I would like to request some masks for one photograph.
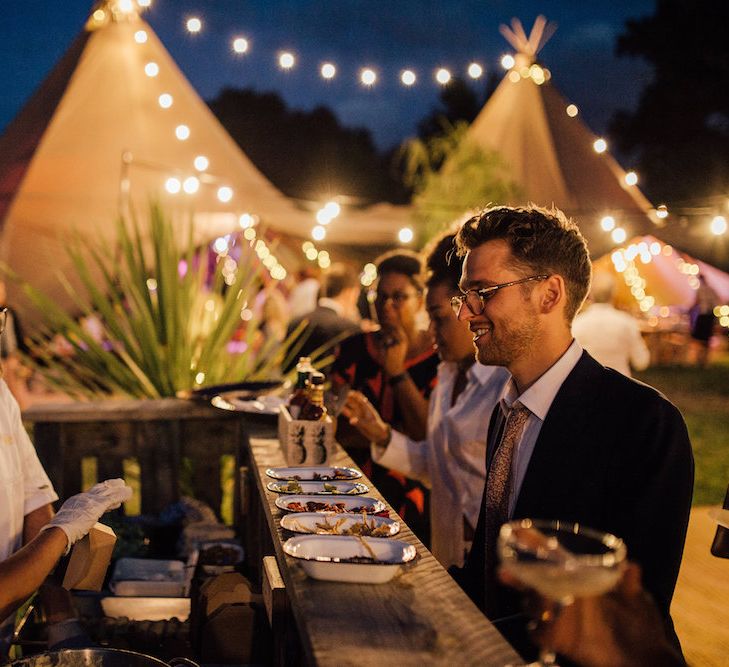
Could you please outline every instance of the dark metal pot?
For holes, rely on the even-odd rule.
[[[89,648],[85,649],[67,649],[39,654],[20,659],[12,662],[8,667],[175,667],[180,666],[199,667],[196,663],[186,658],[175,658],[168,663],[151,656],[125,650],[105,648]]]

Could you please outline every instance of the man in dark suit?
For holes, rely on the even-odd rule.
[[[598,364],[571,336],[571,322],[589,290],[591,267],[586,244],[577,227],[560,213],[531,206],[524,208],[497,207],[483,211],[462,225],[457,238],[459,252],[465,255],[461,284],[462,295],[452,301],[459,318],[469,322],[479,363],[504,366],[513,374],[491,418],[487,451],[487,480],[473,549],[463,577],[463,587],[519,649],[524,649],[526,634],[517,596],[497,582],[497,534],[503,521],[527,517],[577,522],[624,538],[629,558],[642,566],[645,587],[664,616],[669,634],[673,632],[669,609],[682,555],[693,488],[693,458],[685,424],[678,410],[657,391]]]
[[[315,309],[291,321],[288,328],[288,336],[306,320],[307,324],[302,333],[303,342],[299,354],[303,356],[311,356],[336,340],[340,340],[360,330],[354,319],[356,315],[356,304],[359,293],[359,277],[353,268],[340,263],[334,263],[324,276],[321,291],[321,296]]]

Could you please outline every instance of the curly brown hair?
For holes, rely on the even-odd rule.
[[[573,221],[567,218],[562,211],[555,208],[548,209],[529,204],[524,207],[499,206],[485,209],[466,221],[459,230],[456,238],[457,252],[462,256],[472,249],[492,240],[503,240],[508,243],[517,268],[525,274],[558,274],[565,280],[567,294],[565,316],[569,324],[582,304],[589,290],[591,277],[591,265],[586,241]]]

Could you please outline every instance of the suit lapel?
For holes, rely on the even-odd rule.
[[[563,495],[570,495],[570,481],[574,474],[584,474],[585,470],[579,463],[585,457],[585,439],[588,426],[594,421],[594,413],[598,406],[599,387],[602,367],[584,351],[582,356],[559,390],[549,410],[536,442],[517,501],[514,517],[544,517],[551,505],[564,506],[558,499]]]

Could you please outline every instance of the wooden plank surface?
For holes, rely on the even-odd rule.
[[[686,543],[676,589],[671,606],[671,613],[688,664],[692,667],[723,667],[728,664],[729,648],[729,560],[715,557],[709,553],[717,525],[708,515],[709,507],[692,507]]]
[[[414,566],[407,568],[389,583],[377,585],[351,584],[318,581],[308,578],[297,561],[283,553],[282,543],[290,535],[279,527],[282,512],[274,505],[277,495],[264,488],[270,479],[264,473],[268,467],[285,465],[277,440],[251,439],[251,473],[256,481],[278,562],[299,632],[306,662],[311,665],[339,667],[378,665],[478,665],[482,667],[503,667],[522,663],[520,658],[435,559],[404,524],[398,537],[416,546],[420,559]],[[355,465],[342,449],[338,449],[333,465]],[[383,499],[369,481],[364,478],[371,490],[367,495]]]

